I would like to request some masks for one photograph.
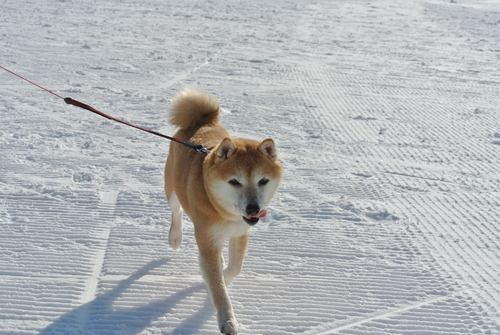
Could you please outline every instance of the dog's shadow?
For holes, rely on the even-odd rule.
[[[152,261],[126,279],[121,281],[118,285],[111,290],[97,297],[92,301],[62,316],[40,332],[39,335],[72,334],[120,334],[129,335],[139,333],[150,325],[155,320],[167,314],[180,302],[197,292],[206,291],[206,285],[201,283],[178,292],[162,300],[157,300],[141,306],[124,310],[113,310],[113,302],[123,294],[136,281],[147,274],[152,270],[166,263],[169,259]],[[201,309],[185,320],[170,333],[192,335],[197,334],[205,322],[215,314],[208,293]]]

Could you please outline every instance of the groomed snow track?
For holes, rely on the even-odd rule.
[[[82,101],[118,118],[168,134],[174,131],[165,121],[168,99],[185,86],[206,88],[221,100],[222,122],[235,137],[275,138],[285,170],[284,182],[266,218],[253,228],[249,252],[242,272],[229,289],[242,334],[500,334],[500,70],[500,5],[488,0],[348,1],[180,1],[141,0],[95,2],[4,0],[0,12],[0,64],[59,94]],[[186,224],[183,243],[178,253],[169,249],[167,237],[170,213],[163,194],[162,174],[169,143],[162,139],[130,129],[75,108],[4,71],[0,73],[0,317],[0,334],[217,334],[214,310],[199,271],[192,225]]]

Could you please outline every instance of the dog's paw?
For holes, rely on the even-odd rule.
[[[174,250],[177,250],[180,246],[182,242],[183,235],[182,230],[173,230],[171,229],[168,236],[169,244]]]
[[[220,322],[219,327],[220,330],[222,334],[229,335],[236,335],[239,331],[239,327],[238,323],[235,318],[231,318]]]

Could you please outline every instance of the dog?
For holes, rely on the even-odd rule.
[[[168,238],[170,246],[176,251],[181,244],[183,235],[182,226],[182,216],[184,211],[194,223],[194,232],[199,251],[200,266],[205,280],[209,288],[213,303],[216,310],[219,329],[223,334],[237,334],[239,330],[227,289],[233,278],[240,273],[248,245],[250,228],[258,223],[259,219],[266,216],[268,207],[282,180],[283,169],[278,159],[276,146],[272,138],[260,142],[248,139],[231,138],[227,130],[218,122],[220,109],[218,100],[207,92],[191,89],[186,89],[175,96],[169,107],[169,123],[178,127],[174,137],[180,140],[200,144],[211,151],[207,154],[195,151],[174,142],[170,144],[169,152],[165,168],[165,193],[172,212],[172,219]],[[228,264],[225,268],[222,252],[225,239],[229,239],[228,250]]]

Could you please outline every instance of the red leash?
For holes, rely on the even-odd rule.
[[[1,66],[0,67],[1,68],[6,71],[28,82],[31,84],[36,86],[58,97],[59,98],[64,100],[64,98],[43,87],[21,76]]]
[[[197,144],[187,141],[183,141],[160,133],[144,128],[137,126],[110,116],[90,106],[80,102],[72,99],[68,97],[64,98],[57,94],[27,79],[9,70],[2,66],[0,68],[28,82],[33,85],[38,87],[55,96],[63,100],[68,104],[87,110],[106,118],[126,125],[170,140],[182,144],[191,149],[208,154],[210,151],[201,145]]]

